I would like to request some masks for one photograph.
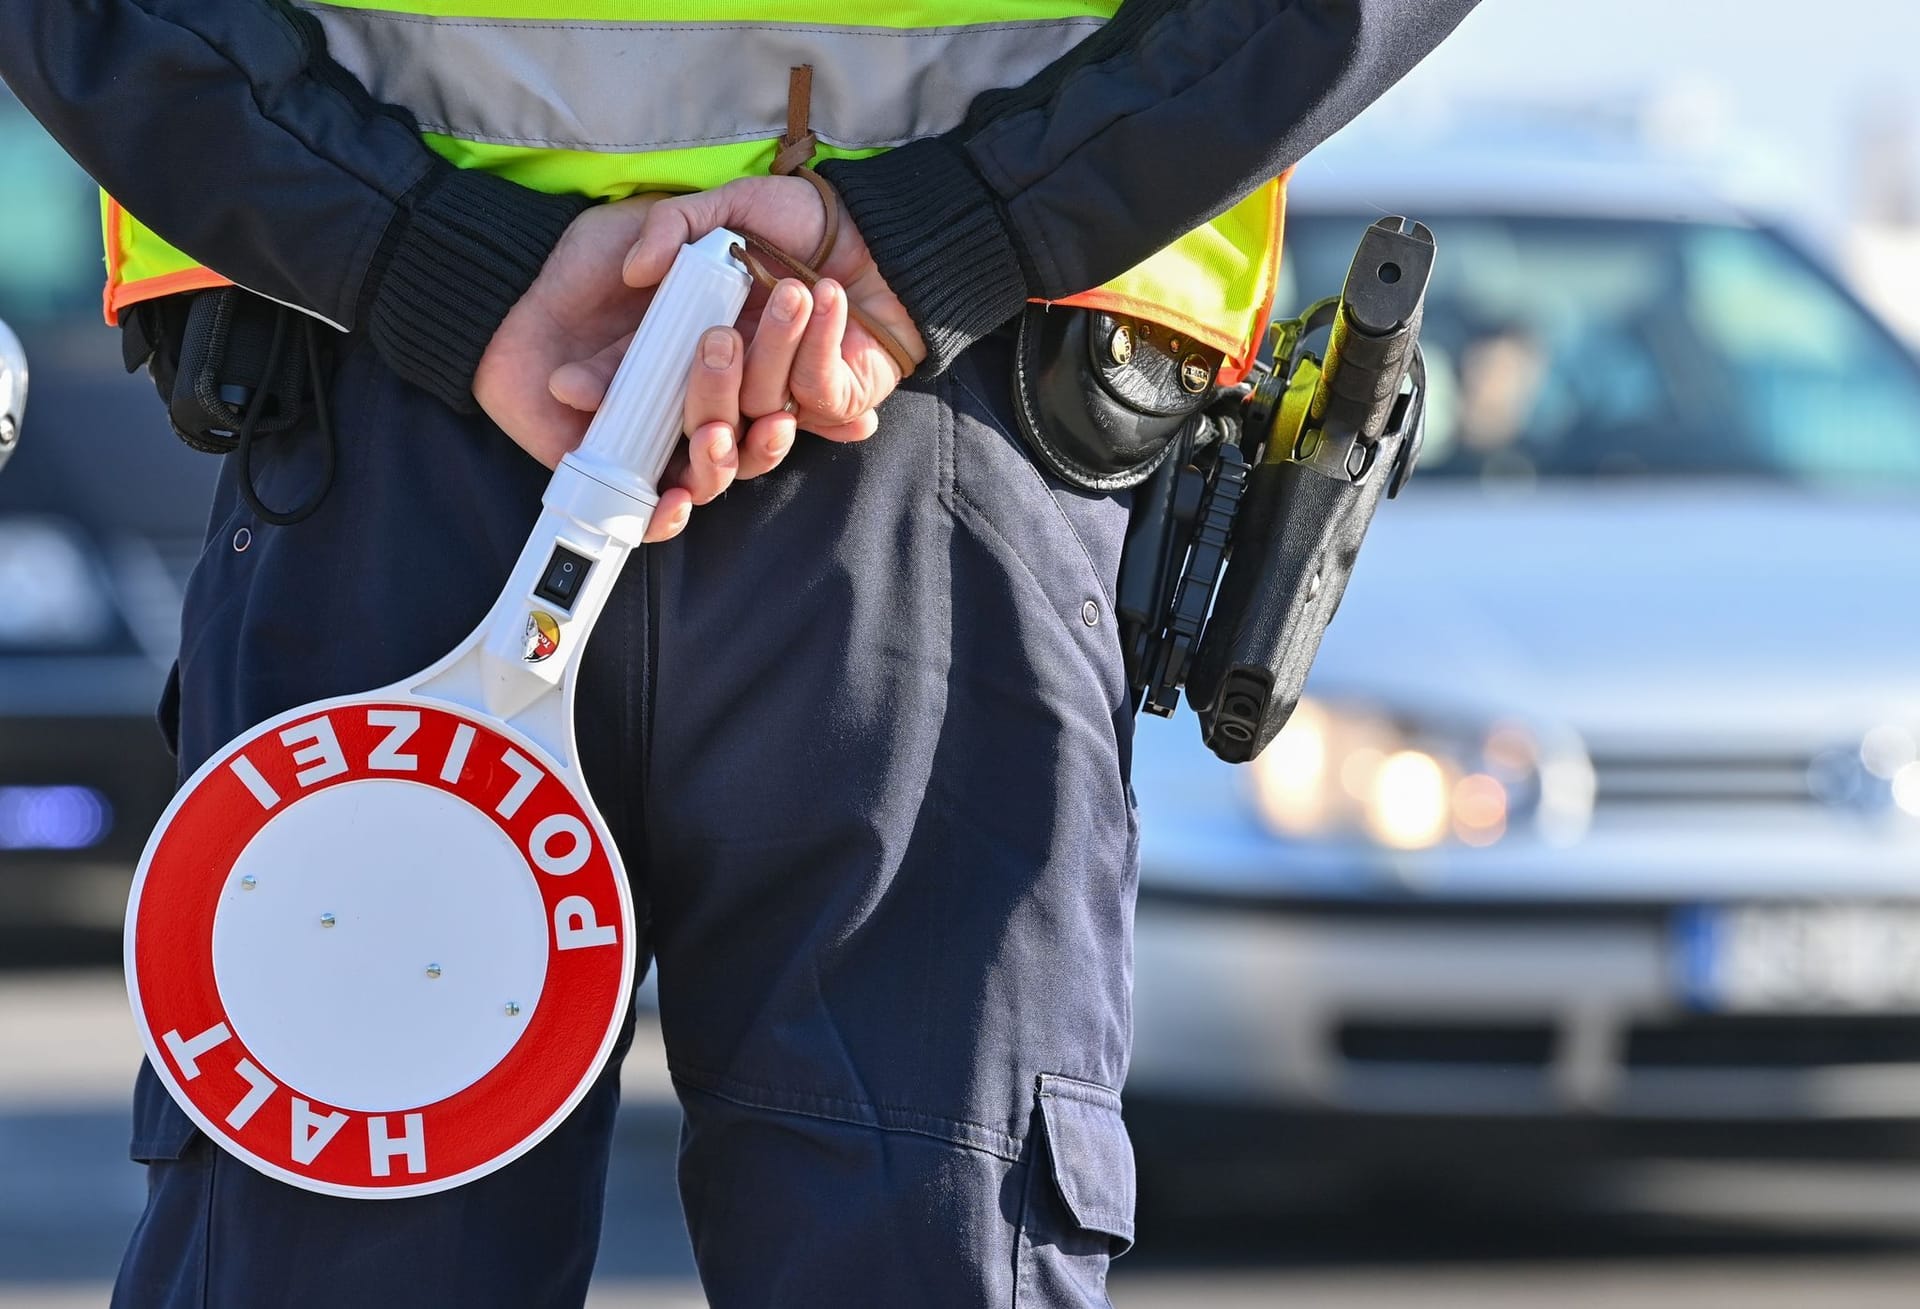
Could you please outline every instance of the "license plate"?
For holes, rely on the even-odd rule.
[[[1920,1011],[1920,904],[1857,904],[1702,906],[1682,911],[1675,923],[1680,980],[1685,1000],[1693,1007],[1720,1012],[1839,1011]]]

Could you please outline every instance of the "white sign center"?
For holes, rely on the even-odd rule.
[[[451,794],[410,781],[378,779],[347,782],[305,796],[271,819],[246,847],[228,877],[215,918],[211,949],[215,978],[234,1033],[273,1076],[302,1096],[350,1110],[386,1112],[428,1105],[464,1090],[497,1065],[523,1033],[545,983],[550,928],[532,868],[492,818]]]

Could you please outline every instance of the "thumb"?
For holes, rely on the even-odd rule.
[[[662,282],[680,248],[731,222],[735,218],[732,187],[681,196],[655,204],[647,213],[641,236],[629,251],[623,265],[623,279],[629,288],[650,288]]]
[[[554,398],[573,409],[588,412],[597,411],[634,335],[628,334],[588,359],[565,364],[556,369],[549,378],[548,389]]]

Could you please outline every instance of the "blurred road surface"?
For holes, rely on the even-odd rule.
[[[1250,1217],[1228,1225],[1169,1222],[1142,1234],[1145,1248],[1117,1266],[1112,1294],[1118,1309],[1251,1309],[1290,1304],[1322,1309],[1620,1309],[1670,1305],[1696,1309],[1787,1309],[1828,1303],[1868,1309],[1920,1302],[1920,1167],[1805,1167],[1666,1164],[1635,1169],[1555,1208],[1464,1209],[1444,1198],[1286,1219]],[[0,1309],[96,1309],[104,1303],[121,1244],[140,1210],[142,1173],[125,1160],[125,1096],[136,1048],[116,973],[0,973]],[[621,1122],[593,1309],[694,1309],[701,1304],[671,1182],[676,1119],[654,1029],[644,1027],[623,1075],[627,1104]]]

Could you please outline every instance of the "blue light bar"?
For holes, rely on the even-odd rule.
[[[112,828],[112,808],[105,795],[94,788],[69,785],[51,786],[0,786],[0,850],[80,850],[99,844]]]

